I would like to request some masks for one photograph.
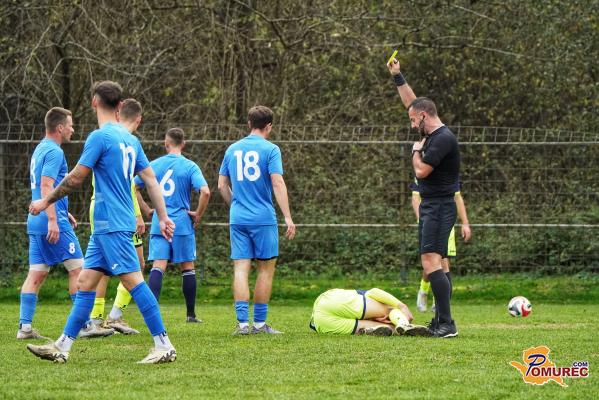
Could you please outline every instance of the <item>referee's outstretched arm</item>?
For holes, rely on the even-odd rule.
[[[416,99],[416,95],[414,93],[412,89],[407,83],[400,70],[400,64],[398,60],[394,58],[390,64],[387,64],[387,67],[393,78],[397,86],[397,88],[403,104],[407,110],[412,103]]]

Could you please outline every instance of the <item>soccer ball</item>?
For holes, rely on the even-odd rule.
[[[532,306],[529,300],[522,296],[516,296],[509,301],[508,307],[508,311],[511,316],[516,317],[525,317],[530,314],[532,310]]]

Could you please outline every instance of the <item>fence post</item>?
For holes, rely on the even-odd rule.
[[[204,229],[202,225],[200,224],[198,228],[198,232],[197,237],[200,241],[199,258],[200,277],[200,281],[201,283],[205,283],[205,249],[203,235],[204,237]]]

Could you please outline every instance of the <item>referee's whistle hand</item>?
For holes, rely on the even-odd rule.
[[[412,151],[420,151],[423,149],[426,138],[421,139],[423,140],[418,141],[413,144]]]

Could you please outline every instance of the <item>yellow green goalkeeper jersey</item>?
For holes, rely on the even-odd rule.
[[[364,318],[366,303],[364,295],[366,291],[361,290],[332,289],[325,292],[318,297],[314,304],[310,327],[317,332],[322,333],[353,334],[360,319]]]

